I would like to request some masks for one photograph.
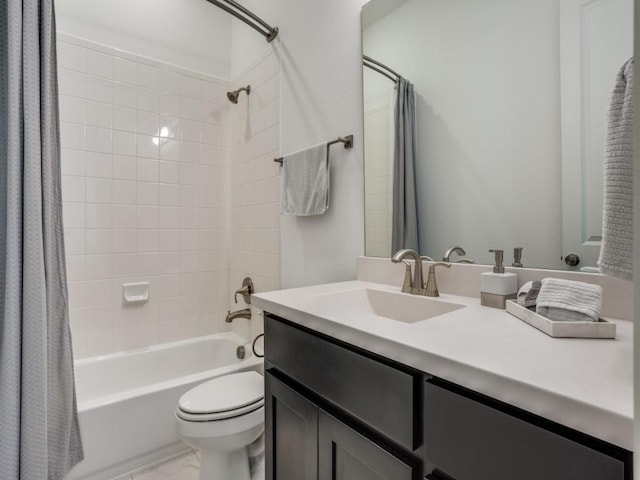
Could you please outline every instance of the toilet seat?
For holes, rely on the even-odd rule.
[[[264,406],[264,379],[260,374],[254,371],[249,371],[218,377],[195,387],[183,395],[179,400],[176,414],[180,418],[187,421],[200,422],[205,422],[228,419],[248,414]]]

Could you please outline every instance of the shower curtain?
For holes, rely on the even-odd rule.
[[[62,209],[60,183],[60,160],[54,12],[52,0],[0,0],[0,478],[10,480],[61,480],[70,468],[83,458],[76,409],[71,342],[68,320],[68,304],[62,223]]]
[[[415,98],[413,84],[401,77],[397,85],[397,95],[395,109],[395,140],[393,174],[392,253],[404,248],[408,248],[419,251],[419,241],[416,192],[415,181],[415,166],[417,150],[417,140]]]

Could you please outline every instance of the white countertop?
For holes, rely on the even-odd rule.
[[[633,450],[633,414],[632,325],[630,321],[614,320],[617,325],[616,340],[551,338],[502,310],[481,306],[478,299],[441,293],[440,300],[467,305],[465,308],[415,323],[404,323],[373,315],[338,314],[335,310],[323,311],[313,300],[314,296],[341,291],[366,288],[400,292],[399,287],[360,281],[348,281],[251,295],[254,306],[309,328],[476,391],[629,450]]]

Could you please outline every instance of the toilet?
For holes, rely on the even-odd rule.
[[[264,377],[255,371],[248,371],[219,377],[194,387],[179,398],[176,414],[178,434],[187,445],[200,451],[200,480],[250,480],[247,447],[261,436],[264,430]]]

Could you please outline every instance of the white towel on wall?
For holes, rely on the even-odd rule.
[[[544,278],[537,298],[536,313],[555,321],[599,321],[602,303],[602,286],[583,282],[554,278]]]
[[[607,116],[608,120],[604,164],[603,235],[598,265],[601,273],[628,280],[633,280],[633,107],[633,57],[621,67],[616,79]]]
[[[281,202],[280,213],[284,215],[310,216],[322,214],[329,208],[330,184],[328,154],[328,147],[326,143],[322,143],[310,148],[284,156],[281,174]]]

